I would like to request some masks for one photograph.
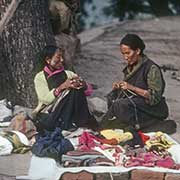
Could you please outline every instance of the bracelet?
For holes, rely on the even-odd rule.
[[[54,95],[57,96],[60,94],[60,91],[57,87],[54,91]]]

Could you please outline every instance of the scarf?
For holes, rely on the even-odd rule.
[[[49,89],[52,90],[54,88],[56,88],[61,84],[66,81],[67,77],[66,73],[64,69],[64,67],[63,67],[60,69],[53,71],[50,70],[48,66],[45,66],[44,69],[44,74],[48,84]]]

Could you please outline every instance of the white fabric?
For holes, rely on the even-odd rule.
[[[178,164],[180,164],[180,144],[176,144],[174,145],[168,149],[168,152],[170,152],[174,161]]]
[[[79,138],[77,137],[73,138],[69,138],[69,140],[73,146],[75,150],[76,148],[77,150],[77,148],[79,144]]]
[[[63,173],[66,172],[78,172],[83,170],[94,173],[103,173],[107,172],[112,173],[121,173],[130,171],[134,169],[143,169],[150,170],[158,172],[175,173],[180,173],[180,170],[175,170],[166,168],[154,167],[143,167],[141,166],[128,168],[120,166],[108,166],[110,167],[104,166],[82,167],[78,167],[64,168],[57,164],[55,160],[48,158],[40,158],[33,155],[31,161],[28,177],[26,177],[27,179],[36,180],[58,180]],[[180,153],[173,152],[177,150],[175,147],[174,149],[174,151],[172,147],[171,152],[173,156],[176,153],[177,158],[180,159]],[[175,145],[172,146],[174,146],[179,145],[178,148],[179,148],[180,145],[179,144],[166,134],[165,134],[167,138],[171,141],[173,141]],[[150,136],[154,135],[154,133],[147,133],[147,135],[151,135]],[[21,178],[19,177],[18,177],[19,179]]]
[[[36,180],[58,180],[60,175],[59,174],[60,170],[55,160],[50,158],[41,158],[33,155],[31,161],[29,172],[28,174],[29,174],[27,179]]]
[[[29,142],[26,136],[22,133],[18,131],[11,131],[13,132],[18,136],[21,142],[22,143],[27,146],[29,145]]]
[[[0,137],[0,155],[7,155],[11,154],[11,153],[13,149],[12,143],[7,139],[1,136]]]
[[[143,169],[150,170],[158,172],[175,173],[180,173],[180,171],[178,170],[174,170],[165,168],[155,167],[151,168],[145,167],[138,166],[140,167],[134,167],[128,168],[117,166],[112,167],[112,166],[106,167],[108,166],[102,166],[82,167],[78,167],[64,168],[59,166],[61,165],[56,164],[56,161],[50,158],[40,158],[33,155],[31,161],[28,177],[21,177],[24,178],[25,178],[33,180],[59,180],[60,176],[65,172],[79,172],[83,170],[94,173],[121,173],[130,171],[134,169]],[[18,179],[22,179],[19,176]]]
[[[1,122],[0,120],[0,127],[8,127],[9,126],[11,122]]]
[[[6,107],[6,100],[4,99],[2,100],[0,100],[0,122],[3,121],[4,118],[10,116],[12,116],[12,110]]]
[[[117,154],[115,150],[115,148],[105,149],[104,150],[99,147],[94,147],[94,151],[95,150],[99,152],[109,159],[110,160],[114,162],[116,162],[117,160],[116,158],[118,157],[118,162],[118,163],[122,163],[123,153],[119,153]],[[120,149],[123,150],[121,146],[119,146]],[[107,145],[106,145],[107,147],[109,146]],[[117,156],[114,155],[115,153],[116,155]],[[116,146],[118,147],[118,145]]]

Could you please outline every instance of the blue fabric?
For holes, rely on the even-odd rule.
[[[42,133],[37,134],[36,139],[36,141],[32,147],[31,152],[32,150],[32,153],[40,157],[50,157],[56,160],[60,160],[61,159],[61,155],[64,154],[69,151],[74,150],[74,148],[70,141],[62,136],[61,129],[59,128],[57,128],[53,131],[46,131],[46,130]]]

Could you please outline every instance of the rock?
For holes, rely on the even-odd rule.
[[[92,97],[94,98],[90,98],[89,97],[88,102],[91,104],[89,105],[94,107],[90,107],[93,111],[94,113],[94,111],[102,113],[106,113],[107,111],[107,105],[106,101],[105,101],[102,99],[98,97]]]
[[[86,99],[88,100],[88,105],[91,113],[92,112],[94,114],[97,120],[97,121],[101,121],[102,115],[107,112],[107,105],[106,101],[103,100],[103,99],[96,97],[92,97],[94,98],[90,98]]]
[[[179,81],[180,81],[180,73],[173,72],[171,75],[171,78],[176,80]]]
[[[33,109],[24,107],[23,106],[15,105],[13,109],[13,116],[20,113],[24,113],[25,116],[31,117],[31,116]]]

